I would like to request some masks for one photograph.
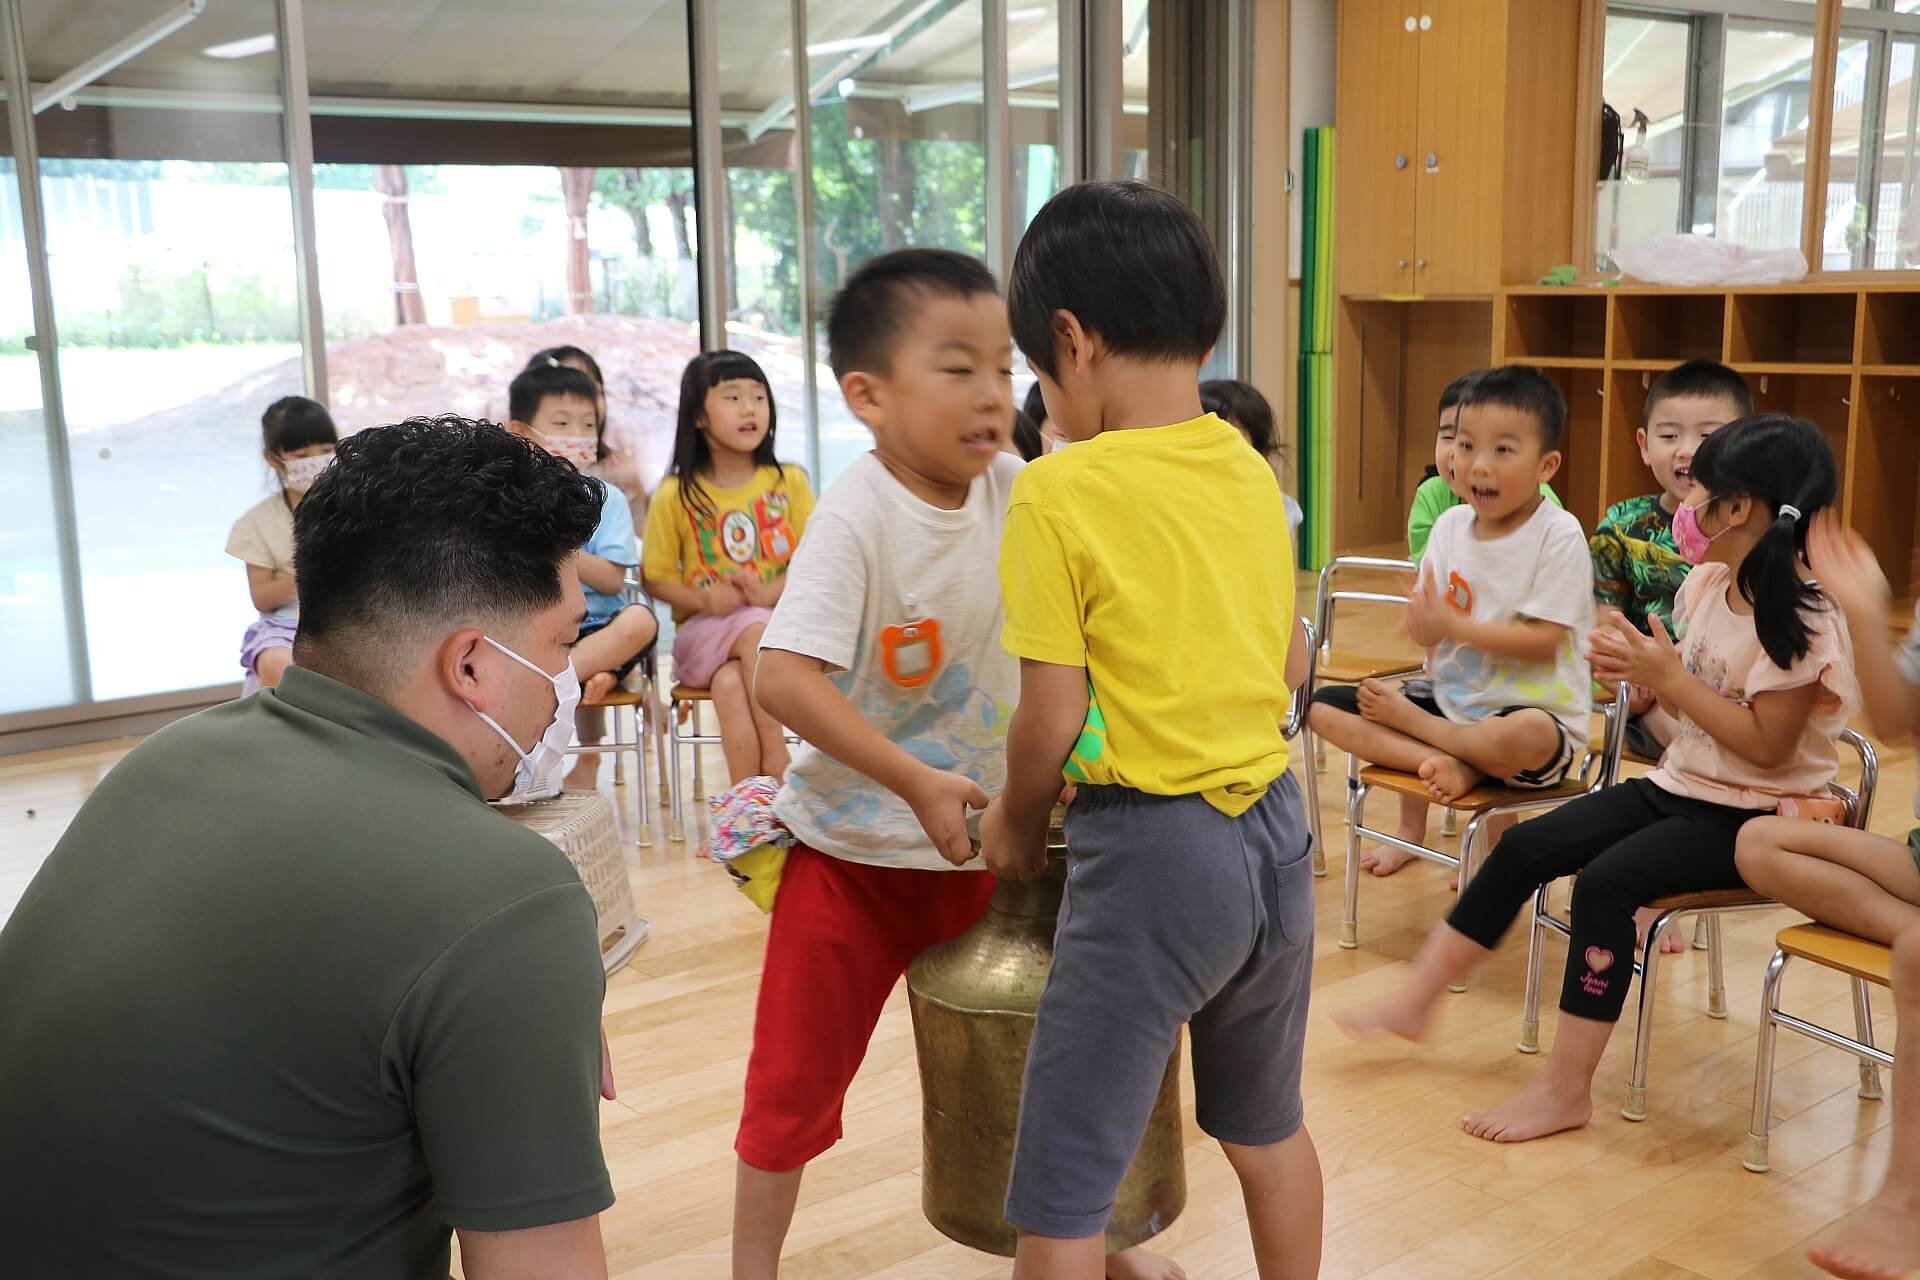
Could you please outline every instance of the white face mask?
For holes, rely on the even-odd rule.
[[[551,436],[536,432],[544,448],[554,456],[570,462],[578,469],[584,471],[598,460],[598,444],[595,438],[568,436]]]
[[[283,482],[287,490],[297,493],[305,493],[323,472],[332,464],[334,454],[329,453],[313,456],[285,459],[282,464]]]
[[[487,643],[551,683],[555,691],[557,703],[553,719],[531,751],[523,751],[511,736],[491,717],[474,707],[475,713],[505,741],[519,759],[512,790],[494,804],[509,804],[545,798],[559,793],[574,726],[574,714],[581,695],[580,685],[570,660],[559,674],[549,674],[532,662],[489,637],[483,637]]]

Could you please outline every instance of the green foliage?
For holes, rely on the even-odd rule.
[[[185,271],[157,271],[138,265],[129,266],[118,285],[118,298],[108,307],[91,309],[63,305],[59,318],[62,345],[161,348],[191,344],[269,341],[297,342],[301,336],[290,287],[276,287],[263,276],[250,272],[226,273],[210,263]]]

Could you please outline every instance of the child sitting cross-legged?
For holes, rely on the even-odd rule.
[[[1463,391],[1451,472],[1469,496],[1469,504],[1446,510],[1435,523],[1406,615],[1409,635],[1427,653],[1434,693],[1409,697],[1399,686],[1380,680],[1319,690],[1309,713],[1315,731],[1362,760],[1420,776],[1431,799],[1453,804],[1485,779],[1524,789],[1549,789],[1563,782],[1587,742],[1591,676],[1580,644],[1592,621],[1591,577],[1585,538],[1576,518],[1544,500],[1539,487],[1557,471],[1567,408],[1557,387],[1536,369],[1511,365],[1477,374]]]
[[[1674,521],[1676,545],[1694,567],[1678,595],[1675,614],[1685,636],[1676,650],[1657,617],[1646,637],[1615,611],[1588,638],[1595,671],[1607,683],[1628,681],[1651,689],[1679,727],[1657,771],[1579,798],[1508,833],[1422,948],[1405,989],[1382,1002],[1335,1019],[1352,1034],[1387,1032],[1424,1039],[1436,1000],[1491,952],[1542,883],[1578,873],[1572,898],[1571,936],[1552,1055],[1543,1076],[1508,1101],[1463,1119],[1468,1133],[1495,1142],[1520,1142],[1587,1124],[1592,1112],[1591,1082],[1633,979],[1636,909],[1662,896],[1742,887],[1734,850],[1741,827],[1792,800],[1824,795],[1836,772],[1836,739],[1855,691],[1848,632],[1837,610],[1801,572],[1808,519],[1830,506],[1835,496],[1836,461],[1819,429],[1800,418],[1758,414],[1715,432],[1694,458],[1694,486]]]

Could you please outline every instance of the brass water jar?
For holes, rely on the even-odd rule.
[[[1056,827],[1046,873],[1027,883],[1001,882],[986,914],[968,933],[919,955],[909,969],[908,986],[923,1096],[923,1210],[930,1223],[950,1239],[991,1254],[1012,1256],[1017,1234],[1004,1213],[1026,1059],[1037,1006],[1051,967],[1056,924],[1066,877],[1064,846]],[[1132,1247],[1166,1230],[1186,1205],[1179,1082],[1180,1050],[1176,1041],[1140,1147],[1120,1187],[1106,1236],[1110,1252]]]

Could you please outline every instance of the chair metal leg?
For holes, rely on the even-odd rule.
[[[1870,1047],[1875,1046],[1868,984],[1865,979],[1854,978],[1851,984],[1852,988],[1857,1040],[1863,1045]],[[1878,1064],[1863,1057],[1859,1062],[1860,1078],[1859,1097],[1868,1100],[1880,1100],[1884,1096]]]
[[[1709,983],[1707,1012],[1709,1017],[1723,1020],[1728,1016],[1724,974],[1724,955],[1722,943],[1721,920],[1719,913],[1707,913],[1705,917],[1708,940]]]
[[[1350,757],[1348,780],[1347,825],[1348,829],[1346,861],[1344,869],[1343,917],[1338,946],[1347,949],[1357,949],[1357,904],[1360,876],[1360,841],[1359,830],[1364,812],[1364,804],[1368,789],[1360,783],[1358,776],[1358,762]]]
[[[1458,884],[1456,891],[1456,902],[1464,894],[1476,864],[1476,855],[1487,836],[1487,813],[1481,812],[1473,815],[1468,822],[1460,841],[1459,849]],[[1449,991],[1456,994],[1463,993],[1468,989],[1464,982],[1449,984]]]
[[[1441,827],[1441,833],[1443,837],[1452,837],[1458,834],[1459,829],[1458,818],[1458,812],[1450,807],[1444,810]]]
[[[1317,773],[1312,761],[1317,748],[1317,740],[1303,720],[1301,729],[1303,790],[1312,842],[1312,868],[1314,876],[1324,878],[1328,872],[1318,792]]]
[[[1744,1167],[1756,1173],[1766,1173],[1769,1169],[1769,1133],[1771,1096],[1778,1026],[1774,1016],[1778,1013],[1782,976],[1789,957],[1784,951],[1776,950],[1766,969],[1761,994],[1761,1012],[1750,1123]]]
[[[1542,977],[1544,936],[1546,929],[1541,920],[1549,911],[1549,882],[1541,885],[1535,890],[1530,917],[1530,931],[1528,959],[1523,996],[1523,1018],[1518,1050],[1526,1054],[1537,1054],[1539,1050],[1539,1009]]]
[[[696,741],[693,745],[693,765],[692,769],[693,791],[691,798],[694,808],[696,824],[705,810],[707,793],[704,781],[704,745]],[[692,736],[696,739],[704,736],[700,702],[691,702],[691,720]]]
[[[641,848],[651,848],[654,844],[653,827],[656,817],[651,808],[649,777],[646,755],[647,718],[641,705],[637,704],[630,708],[633,736],[632,740],[633,762],[638,781],[638,795],[636,845]]]
[[[1323,740],[1315,738],[1310,754],[1312,765],[1315,772],[1325,772],[1327,760],[1326,746]]]
[[[684,814],[684,789],[682,771],[682,749],[679,726],[678,706],[669,704],[667,712],[669,798],[671,813],[670,840],[684,844],[685,837]]]
[[[1695,950],[1707,950],[1710,945],[1708,915],[1704,914],[1696,917],[1691,946]]]
[[[1642,1121],[1646,1115],[1646,1090],[1657,988],[1657,975],[1662,937],[1675,918],[1671,912],[1657,917],[1649,929],[1642,958],[1634,1051],[1622,1113],[1628,1121]]]

